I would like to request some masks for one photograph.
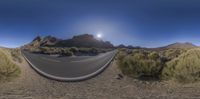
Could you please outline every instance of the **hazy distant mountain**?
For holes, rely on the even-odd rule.
[[[115,47],[119,48],[126,48],[126,46],[122,44],[121,44]]]
[[[138,46],[134,46],[130,45],[126,46],[122,44],[119,45],[115,47],[118,48],[122,48],[135,49],[139,49],[143,47]]]
[[[194,48],[199,47],[193,44],[188,42],[183,43],[177,42],[178,43],[174,43],[160,48],[167,48],[165,49],[174,48]]]
[[[98,40],[92,35],[88,34],[81,34],[83,35],[74,36],[74,37],[70,39],[62,40],[52,36],[47,36],[43,38],[39,36],[34,39],[30,44],[26,45],[27,46],[38,47],[42,47],[46,46],[51,47],[89,47],[106,48],[112,48],[113,46],[110,42],[106,41]]]
[[[46,47],[44,46],[51,47],[88,47],[105,48],[113,48],[114,46],[110,42],[101,40],[97,40],[93,35],[87,34],[81,34],[83,35],[78,35],[73,37],[70,39],[62,40],[52,36],[47,36],[43,38],[39,36],[38,36],[30,43],[25,46],[34,47]],[[183,43],[177,42],[163,47],[155,48],[147,48],[150,49],[162,49],[179,48],[194,48],[199,47],[191,43],[187,42]],[[118,48],[139,48],[141,47],[136,47],[129,45],[130,46],[126,46],[122,44],[120,45],[115,47]]]

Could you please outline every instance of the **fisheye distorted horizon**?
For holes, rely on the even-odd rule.
[[[38,35],[43,36],[51,35],[59,38],[66,39],[73,37],[71,36],[87,33],[91,34],[106,41],[109,41],[115,45],[119,45],[120,44],[137,46],[150,47],[157,47],[166,45],[171,43],[180,42],[190,42],[200,46],[200,17],[200,1],[196,0],[137,0],[68,0],[58,0],[60,1],[52,0],[0,0],[0,46],[11,47],[18,47],[29,42]]]

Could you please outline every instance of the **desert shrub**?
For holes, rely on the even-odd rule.
[[[8,51],[1,49],[0,50],[0,80],[9,80],[18,76],[19,76],[20,72],[21,72],[19,67],[14,63],[12,61],[11,56],[10,56]]]
[[[117,61],[118,59],[117,63],[118,63],[120,68],[123,69],[123,61],[127,54],[123,51],[118,51],[117,56]]]
[[[97,48],[91,48],[90,51],[92,54],[97,54],[101,51]]]
[[[74,47],[71,47],[69,50],[74,53],[78,52],[79,51],[78,48]]]
[[[49,52],[46,53],[50,54],[60,54],[62,49],[63,48],[58,48],[50,47],[50,48]]]
[[[94,55],[98,54],[98,49],[96,48],[79,48],[79,52],[83,54],[86,54],[91,55],[89,54],[93,55],[96,54]]]
[[[88,53],[89,52],[89,48],[79,48],[79,52],[84,53]]]
[[[114,50],[110,48],[103,49],[105,48],[101,49],[99,47],[98,52],[99,53],[104,53],[110,51]]]
[[[131,54],[140,53],[141,51],[137,49],[133,49],[131,53]]]
[[[51,49],[48,47],[41,47],[41,49],[40,47],[41,53],[45,54],[49,53]]]
[[[42,53],[44,51],[40,50],[42,49],[36,48],[32,47],[34,48],[30,48],[26,50],[32,53]]]
[[[118,60],[118,64],[123,73],[132,77],[136,78],[147,77],[158,78],[159,76],[160,70],[162,66],[161,59],[160,61],[159,54],[157,57],[157,54],[153,53],[149,53],[148,51],[142,50],[135,50],[132,54],[128,54],[124,52],[119,52],[118,56],[117,54]]]
[[[121,52],[121,51],[125,52],[129,49],[125,48],[119,48],[121,49],[117,49]]]
[[[61,50],[61,55],[66,56],[72,56],[73,54],[74,53],[69,50],[71,49],[65,48]]]
[[[187,51],[186,49],[167,49],[169,50],[164,50],[163,53],[163,55],[166,59],[171,60],[178,57],[178,56]]]
[[[134,49],[130,54],[127,49],[119,50],[117,57],[117,63],[122,72],[123,73],[131,77],[138,78],[146,76],[155,78],[154,77],[165,80],[174,79],[181,82],[190,82],[199,81],[200,79],[200,48],[195,48],[197,49],[171,49],[159,51],[150,51],[142,49]]]
[[[51,54],[49,55],[53,54],[57,54],[64,55],[66,54],[66,56],[70,56],[70,54],[79,55],[96,55],[100,53],[104,53],[112,50],[113,49],[94,48],[79,48],[73,47],[69,48],[55,47],[44,47],[34,48],[35,47],[27,49],[26,50],[31,52],[34,53],[47,54]]]
[[[142,53],[136,53],[131,55],[134,56],[131,58],[134,58],[136,60],[143,60],[147,57]]]
[[[162,79],[170,79],[172,78],[181,82],[188,82],[199,81],[200,79],[200,49],[198,48],[196,49],[192,49],[188,51],[185,53],[184,53],[177,58],[173,59],[172,61],[168,62],[165,68],[163,69],[162,74]]]
[[[20,63],[22,62],[21,52],[20,49],[8,49],[11,55],[13,60]]]
[[[49,55],[54,54],[59,54],[60,53],[62,48],[48,47],[39,47],[41,48],[37,48],[42,52],[39,53],[46,54],[51,54]]]
[[[152,53],[148,54],[148,57],[153,60],[157,60],[159,58],[159,54],[156,52],[150,52]]]

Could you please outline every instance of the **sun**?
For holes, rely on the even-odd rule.
[[[97,33],[96,37],[97,35],[97,38],[102,38],[102,34],[101,33]]]

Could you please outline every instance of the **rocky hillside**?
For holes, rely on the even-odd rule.
[[[61,46],[62,48],[62,46],[73,47],[73,46],[78,47],[90,47],[105,48],[112,48],[113,46],[110,42],[106,41],[99,40],[95,39],[93,35],[86,34],[75,36],[71,39],[66,40],[62,40],[55,45],[59,47]]]
[[[27,47],[47,47],[45,46],[50,47],[87,47],[104,48],[113,48],[113,46],[110,42],[106,41],[99,40],[95,39],[96,38],[92,35],[88,34],[81,34],[83,35],[74,36],[73,38],[64,40],[56,38],[56,37],[51,36],[47,36],[43,38],[39,36],[35,38],[32,42],[24,46]]]
[[[39,36],[38,36],[34,39],[33,40],[33,41],[25,46],[39,47],[50,46],[54,46],[60,41],[62,41],[56,38],[51,36],[47,36],[43,38]]]

